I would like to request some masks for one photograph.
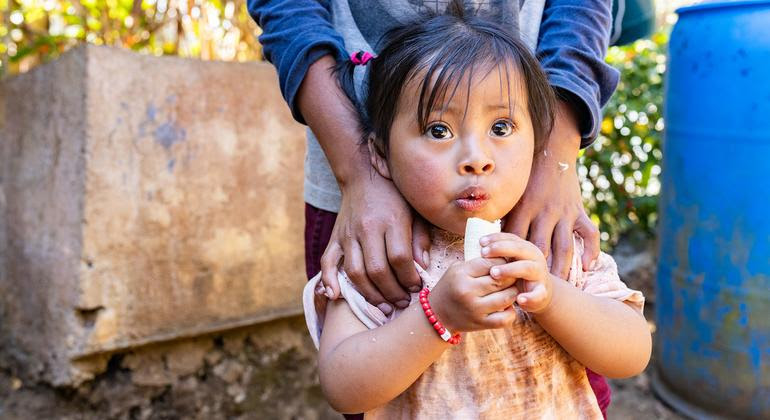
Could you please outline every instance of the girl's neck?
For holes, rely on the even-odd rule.
[[[436,226],[431,226],[431,241],[434,246],[439,245],[445,247],[453,247],[458,246],[462,249],[464,241],[464,236],[448,231],[442,229]]]

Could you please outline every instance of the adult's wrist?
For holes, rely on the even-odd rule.
[[[544,152],[536,157],[538,161],[553,159],[570,164],[575,162],[579,153],[581,141],[577,117],[569,103],[559,100],[557,104],[553,129],[547,139],[543,148]]]

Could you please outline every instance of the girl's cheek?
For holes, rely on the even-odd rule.
[[[408,199],[413,202],[411,204],[416,207],[414,201],[431,201],[444,193],[444,189],[443,185],[448,175],[446,164],[442,163],[434,154],[419,153],[419,151],[414,151],[411,155],[393,163],[393,168],[395,172],[394,178],[398,180],[397,186],[402,194]]]

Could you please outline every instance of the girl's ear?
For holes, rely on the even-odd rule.
[[[372,165],[381,176],[387,179],[391,179],[390,172],[387,163],[386,159],[381,155],[377,148],[375,144],[375,139],[374,134],[370,134],[367,143],[370,155],[370,160]]]

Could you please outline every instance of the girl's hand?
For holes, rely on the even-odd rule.
[[[552,279],[548,269],[545,257],[537,246],[513,234],[503,232],[485,236],[480,241],[482,248],[482,255],[486,258],[500,257],[505,258],[509,262],[490,268],[490,276],[494,279],[501,282],[514,282],[518,279],[522,279],[517,286],[523,292],[517,296],[517,302],[522,309],[528,312],[537,314],[549,309],[552,300],[553,292]]]
[[[456,262],[446,271],[441,280],[431,292],[429,298],[432,309],[441,323],[452,333],[507,327],[515,321],[517,314],[512,306],[518,294],[518,290],[513,284],[517,279],[510,277],[493,278],[489,276],[490,268],[496,265],[505,264],[505,260],[498,259],[477,258],[466,262]]]

